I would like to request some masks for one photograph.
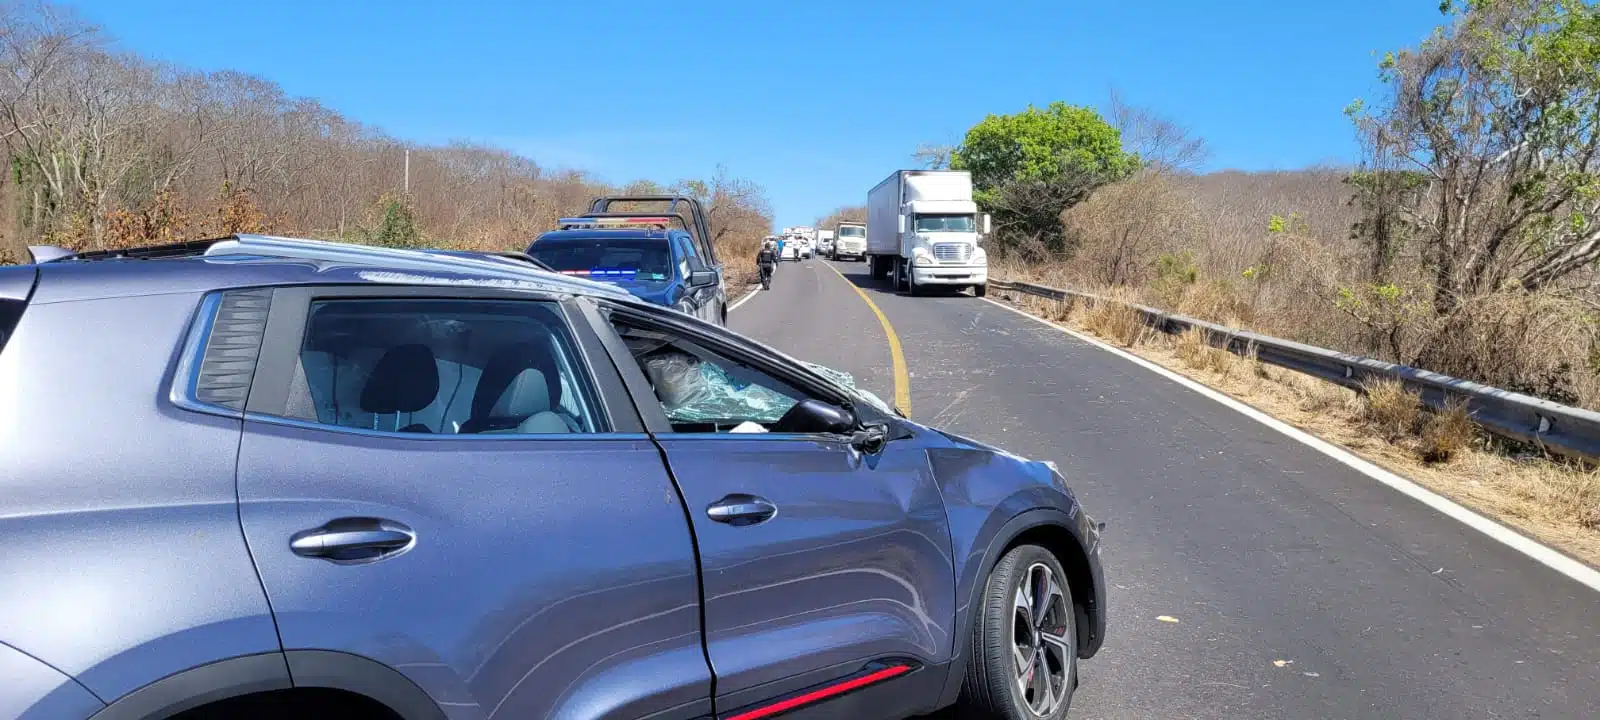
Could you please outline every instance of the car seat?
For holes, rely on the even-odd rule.
[[[460,433],[501,433],[505,432],[536,433],[572,432],[571,424],[551,410],[560,405],[563,392],[555,359],[547,343],[523,341],[506,344],[495,350],[485,364],[472,400],[472,413],[460,429]]]
[[[432,433],[431,429],[423,423],[412,423],[399,428],[399,413],[416,413],[435,402],[440,386],[439,372],[433,352],[428,346],[421,344],[404,344],[389,349],[375,365],[361,392],[360,405],[363,411],[379,415],[395,414],[396,431],[404,433]]]

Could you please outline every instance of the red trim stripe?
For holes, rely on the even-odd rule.
[[[815,703],[904,674],[912,668],[905,665],[895,665],[869,674],[828,686],[769,705],[728,717],[724,720],[757,720],[774,716],[787,711]]]

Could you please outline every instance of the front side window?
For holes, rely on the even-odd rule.
[[[703,267],[703,263],[698,257],[693,247],[693,243],[686,238],[681,238],[677,241],[679,254],[678,266],[682,277],[687,278],[691,271]]]
[[[747,364],[711,351],[689,340],[621,321],[613,323],[650,383],[675,432],[766,432],[797,404],[810,396],[792,385]]]
[[[563,318],[553,304],[533,301],[445,299],[351,299],[312,302],[285,413],[290,417],[326,425],[386,432],[451,435],[592,433],[605,431],[597,397]]]
[[[975,224],[973,215],[957,214],[920,214],[915,216],[915,232],[952,232],[971,233],[975,232]]]

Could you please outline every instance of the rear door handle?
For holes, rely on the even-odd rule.
[[[321,526],[296,533],[290,540],[290,548],[295,554],[305,557],[326,559],[339,564],[351,564],[369,562],[396,555],[410,548],[415,543],[416,535],[410,528],[399,522],[377,518],[348,517],[333,520]]]
[[[778,508],[766,499],[747,494],[731,494],[707,507],[707,514],[712,520],[736,526],[746,526],[761,523],[774,517]]]

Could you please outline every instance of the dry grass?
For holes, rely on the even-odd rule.
[[[1374,383],[1361,393],[1292,371],[1264,366],[1249,348],[1242,357],[1210,345],[1199,331],[1173,337],[1144,333],[1130,348],[1132,352],[1216,389],[1477,510],[1592,565],[1600,566],[1600,474],[1548,459],[1515,455],[1486,440],[1475,428],[1465,406],[1454,405],[1439,413],[1425,412],[1417,396],[1397,383]],[[1073,312],[1060,304],[1022,295],[1017,305],[1046,319],[1068,318],[1063,324],[1085,330],[1093,313]]]
[[[1468,448],[1478,434],[1470,416],[1467,404],[1463,401],[1451,400],[1443,411],[1430,414],[1421,429],[1418,449],[1419,455],[1424,462],[1433,463],[1446,462]]]
[[[1135,309],[1120,301],[1097,302],[1085,315],[1085,324],[1088,329],[1103,338],[1114,341],[1125,347],[1131,347],[1145,334],[1146,329],[1141,316]]]
[[[1390,442],[1397,442],[1415,432],[1420,425],[1423,413],[1423,405],[1419,395],[1405,387],[1402,382],[1392,379],[1377,379],[1364,384],[1363,418],[1379,436]]]

